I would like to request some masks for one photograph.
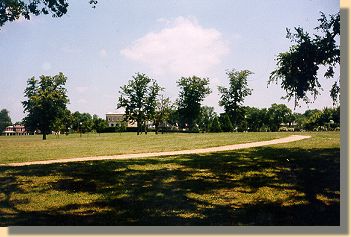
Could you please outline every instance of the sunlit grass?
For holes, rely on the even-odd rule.
[[[39,135],[33,136],[8,137],[4,136],[0,136],[0,145],[1,149],[0,158],[0,163],[21,162],[31,161],[81,157],[93,156],[125,154],[132,153],[157,152],[201,148],[258,141],[267,140],[284,137],[290,135],[287,133],[203,133],[198,134],[180,133],[161,134],[157,135],[153,133],[143,134],[138,136],[134,133],[111,133],[109,134],[83,134],[81,138],[78,134],[62,135],[58,138],[53,135],[49,135],[48,140],[43,141]]]
[[[0,226],[15,225],[339,225],[340,217],[340,154],[339,145],[340,139],[338,133],[312,133],[311,139],[278,145],[208,154],[190,155],[111,161],[98,161],[18,167],[0,167]]]

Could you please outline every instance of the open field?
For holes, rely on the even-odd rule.
[[[27,167],[0,167],[1,190],[0,195],[0,226],[17,225],[339,225],[340,201],[340,141],[338,132],[322,132],[320,133],[308,133],[312,138],[296,142],[242,150],[196,155],[189,155],[117,161],[92,161],[76,163],[25,166]],[[244,137],[251,134],[240,134]]]
[[[153,133],[144,134],[137,136],[136,133],[111,133],[109,134],[85,134],[80,137],[79,134],[62,135],[58,138],[51,134],[46,141],[41,140],[41,136],[0,137],[0,145],[1,149],[0,160],[0,164],[7,163],[33,161],[92,156],[113,155],[135,153],[169,151],[190,149],[211,147],[267,140],[289,136],[292,133],[202,133],[198,134],[178,133],[162,134],[156,135]]]

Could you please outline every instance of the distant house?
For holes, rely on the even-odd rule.
[[[13,125],[11,126],[7,126],[3,132],[3,134],[7,136],[18,135],[29,135],[29,133],[26,129],[25,126],[21,125]]]
[[[106,116],[106,120],[108,124],[109,127],[115,127],[120,124],[126,121],[124,119],[124,114],[118,113],[107,113]],[[128,120],[127,127],[137,127],[136,123],[134,123],[134,124],[129,121]]]

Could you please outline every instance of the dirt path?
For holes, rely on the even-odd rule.
[[[164,156],[180,155],[189,154],[194,154],[209,153],[223,151],[234,150],[246,148],[257,147],[291,142],[300,140],[310,138],[310,136],[295,135],[291,135],[291,136],[283,138],[266,141],[254,142],[242,144],[229,145],[217,147],[205,148],[186,150],[175,151],[161,152],[139,153],[135,154],[126,154],[107,156],[99,156],[87,157],[75,158],[52,160],[40,161],[24,162],[18,163],[0,164],[0,166],[22,166],[44,164],[62,163],[75,162],[87,161],[108,160],[128,159],[137,158],[142,158]]]

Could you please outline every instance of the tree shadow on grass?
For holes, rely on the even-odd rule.
[[[200,155],[185,155],[181,156],[132,160],[101,161],[44,165],[36,165],[24,167],[1,167],[0,226],[16,225],[223,225],[340,225],[340,169],[339,165],[340,157],[339,149],[288,149],[264,147],[260,148]],[[40,205],[36,199],[36,195],[48,195],[48,199]],[[69,195],[78,195],[78,201],[72,201]],[[59,199],[49,195],[52,191],[59,195]],[[30,208],[34,205],[39,205],[39,209]],[[49,179],[52,174],[56,179]]]

